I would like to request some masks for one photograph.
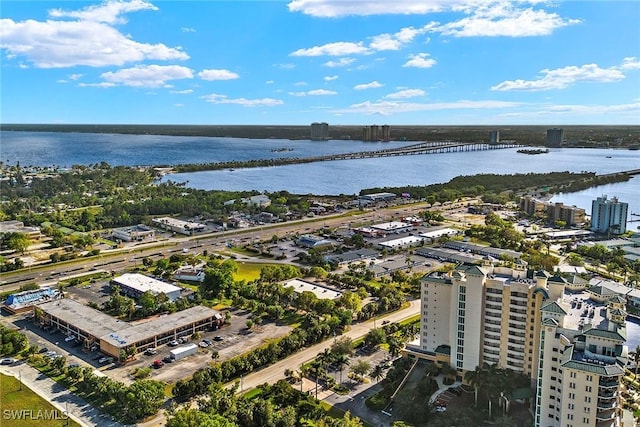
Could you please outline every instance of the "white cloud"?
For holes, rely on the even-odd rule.
[[[336,91],[321,89],[314,89],[316,90],[293,92],[289,92],[289,95],[298,97],[309,96],[319,96],[336,95],[337,93]]]
[[[383,85],[377,81],[373,81],[365,84],[361,84],[354,86],[355,91],[356,90],[363,90],[382,87]]]
[[[75,74],[71,74],[66,78],[68,79],[63,79],[57,80],[57,83],[68,83],[72,81],[76,81],[80,79],[83,75],[84,74],[77,73]]]
[[[118,2],[110,1],[98,6],[92,6],[76,11],[69,12],[56,9],[49,12],[52,17],[79,18],[73,21],[49,19],[45,21],[28,20],[15,22],[11,19],[0,19],[0,48],[6,49],[8,58],[23,57],[39,68],[61,68],[82,65],[94,67],[119,66],[126,63],[147,60],[185,60],[190,57],[178,47],[172,49],[161,43],[156,44],[140,43],[117,30],[112,24],[122,21],[120,15],[127,12],[145,9],[156,9],[151,4],[138,0],[128,2]]]
[[[196,31],[196,29],[189,27],[181,27],[181,31],[184,32],[191,33],[195,33]]]
[[[549,106],[543,111],[549,114],[570,114],[574,113],[583,114],[602,114],[624,112],[636,112],[640,115],[640,102],[635,103],[612,105],[555,105]]]
[[[337,61],[329,61],[323,64],[325,66],[333,68],[338,67],[344,67],[349,65],[356,61],[355,60],[354,58],[341,58]]]
[[[300,12],[309,15],[319,17],[337,17],[353,15],[363,16],[374,15],[399,14],[407,15],[412,14],[424,14],[441,11],[464,2],[460,0],[395,0],[391,1],[369,0],[293,0],[289,2],[288,7],[291,12]]]
[[[273,80],[269,80],[265,82],[265,84],[270,85],[275,83],[275,81]]]
[[[639,61],[637,57],[628,57],[624,58],[620,68],[625,69],[640,69],[640,59]]]
[[[295,86],[307,86],[308,84],[308,83],[303,81],[299,81],[292,84]]]
[[[247,107],[251,107],[266,106],[271,107],[284,104],[282,100],[269,98],[253,99],[240,98],[230,99],[225,95],[215,94],[212,94],[201,97],[201,98],[210,103],[215,104],[230,104],[239,105]]]
[[[421,89],[404,89],[393,93],[391,93],[385,96],[386,99],[405,99],[414,97],[425,96],[426,92]]]
[[[110,83],[135,87],[166,87],[169,80],[188,79],[194,78],[192,70],[186,67],[175,65],[163,66],[155,65],[139,66],[131,68],[123,69],[113,72],[108,72],[101,74],[101,78]]]
[[[209,81],[220,80],[227,80],[238,79],[239,75],[235,73],[228,70],[222,69],[206,69],[198,73],[198,75],[201,79]]]
[[[520,8],[517,3],[511,3],[503,1],[492,1],[478,7],[466,7],[459,8],[471,16],[455,21],[444,24],[434,22],[428,25],[429,31],[457,37],[491,37],[502,36],[513,37],[540,36],[552,34],[555,29],[582,22],[576,19],[565,19],[555,13],[550,13],[541,9],[537,10],[530,8]]]
[[[53,9],[48,12],[50,16],[56,18],[76,18],[81,21],[99,22],[113,24],[121,24],[126,22],[122,16],[123,14],[142,10],[149,10],[158,11],[157,7],[143,0],[138,0],[122,1],[108,0],[99,5],[89,6],[77,11],[66,11],[59,9]]]
[[[326,81],[332,81],[338,79],[339,77],[338,75],[335,75],[331,76],[325,76],[324,79]]]
[[[337,113],[358,113],[388,115],[398,113],[425,111],[467,109],[473,110],[478,109],[498,109],[518,107],[520,103],[512,102],[488,100],[478,101],[460,100],[460,101],[437,103],[412,103],[392,101],[380,101],[374,102],[368,101],[350,106],[346,109],[336,110]]]
[[[184,107],[184,104],[180,103],[172,104],[176,107]]]
[[[438,62],[434,59],[428,57],[431,55],[427,53],[418,53],[420,54],[409,55],[409,60],[402,66],[405,67],[428,68],[432,67]]]
[[[183,90],[176,90],[170,91],[170,93],[175,94],[190,94],[194,92],[192,89],[187,89]]]
[[[515,37],[549,35],[556,29],[582,22],[576,19],[567,19],[541,9],[535,10],[531,7],[523,8],[523,4],[533,5],[547,2],[543,0],[519,0],[515,1],[499,0],[396,0],[390,1],[368,0],[293,0],[287,5],[291,12],[301,12],[312,16],[333,18],[352,15],[357,16],[400,14],[404,15],[446,12],[464,13],[468,16],[459,20],[443,24],[434,22],[420,30],[415,30],[421,32],[427,30],[457,37],[486,36],[506,36]],[[386,35],[374,36],[374,43],[385,50],[397,50],[402,39]]]
[[[282,64],[275,64],[275,66],[281,69],[286,70],[290,70],[295,68],[295,64],[288,63],[284,63]]]
[[[299,49],[291,53],[290,56],[339,56],[357,54],[365,54],[370,53],[370,49],[364,46],[362,42],[352,43],[354,42],[335,42],[319,46],[315,46],[307,49]]]
[[[117,86],[115,83],[105,82],[101,82],[99,83],[79,83],[78,86],[81,87],[92,87],[107,88]]]
[[[541,70],[542,76],[536,80],[508,80],[491,87],[491,90],[498,91],[539,91],[555,89],[563,89],[577,82],[585,81],[588,82],[615,82],[626,78],[621,71],[614,67],[604,69],[595,64],[587,64],[579,67],[575,66],[569,66],[562,68],[551,70],[547,69]]]

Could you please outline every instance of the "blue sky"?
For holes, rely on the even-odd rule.
[[[436,125],[465,124],[640,124],[640,1],[629,1],[377,0],[199,1],[19,1],[2,1],[0,29],[1,70],[0,119],[3,123],[96,123],[304,125],[316,121],[347,125],[376,124]]]

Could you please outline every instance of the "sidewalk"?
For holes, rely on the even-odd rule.
[[[21,380],[22,384],[29,388],[41,397],[51,403],[55,408],[64,413],[68,410],[68,416],[82,426],[89,427],[93,426],[108,427],[123,427],[123,425],[112,420],[108,415],[104,414],[62,386],[26,363],[23,363],[15,366],[0,366],[0,372],[6,375],[12,376]],[[8,422],[7,427],[12,427]]]

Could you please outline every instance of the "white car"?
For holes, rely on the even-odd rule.
[[[73,340],[76,338],[73,336],[68,336],[65,338],[65,342],[68,342]]]

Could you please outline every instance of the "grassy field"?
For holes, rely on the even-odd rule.
[[[249,282],[259,278],[261,269],[264,267],[273,264],[265,263],[255,263],[237,262],[238,271],[233,275],[235,281],[244,280]]]
[[[23,384],[21,388],[17,378],[0,374],[0,407],[2,410],[0,414],[0,425],[3,427],[44,427],[75,426],[80,427],[77,423],[72,420],[67,420],[63,412],[58,410]]]

